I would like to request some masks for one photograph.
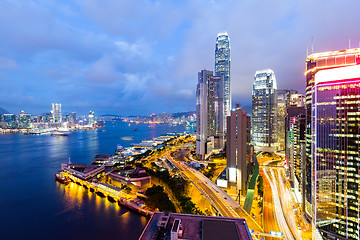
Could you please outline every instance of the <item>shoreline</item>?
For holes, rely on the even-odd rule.
[[[106,198],[109,202],[113,203],[117,203],[121,206],[124,206],[133,211],[143,216],[150,218],[154,213],[153,211],[141,208],[140,206],[133,202],[132,201],[133,199],[128,200],[128,196],[120,191],[116,191],[112,189],[111,190],[107,190],[102,187],[100,187],[98,183],[90,182],[82,180],[81,179],[76,177],[71,174],[66,175],[71,179],[71,181],[81,186],[84,186],[87,190],[92,192],[95,193],[100,192],[103,196],[103,198]],[[109,197],[115,200],[116,201],[110,201]]]

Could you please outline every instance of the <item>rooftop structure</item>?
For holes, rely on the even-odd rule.
[[[151,180],[151,176],[147,173],[146,173],[145,169],[139,168],[135,168],[137,169],[123,170],[117,170],[113,171],[107,175],[113,180],[111,184],[121,187],[122,183],[123,184],[136,187],[136,188],[141,189],[150,184]]]
[[[252,239],[249,229],[245,220],[241,218],[236,218],[220,217],[197,215],[155,212],[149,221],[142,234],[138,240],[163,239],[172,239],[170,240],[185,239],[200,240],[204,239],[209,240],[216,240],[220,239],[227,240],[240,240]]]
[[[78,164],[66,163],[61,165],[61,169],[70,173],[76,177],[77,177],[83,180],[89,180],[94,177],[98,174],[102,173],[105,170],[105,166],[97,166],[89,164]]]

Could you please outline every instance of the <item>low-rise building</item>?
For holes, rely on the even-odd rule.
[[[61,165],[61,169],[70,173],[74,176],[86,181],[89,180],[97,175],[102,173],[105,169],[105,166],[97,166],[89,164],[78,164],[66,163]]]
[[[252,238],[245,219],[239,218],[219,217],[199,215],[172,213],[167,213],[155,212],[147,224],[139,240],[162,239],[169,239],[173,240],[184,239],[200,240],[204,239],[209,240],[227,239],[232,240],[240,240],[252,239]]]
[[[115,186],[122,187],[122,185],[126,185],[130,187],[135,190],[142,190],[147,188],[150,187],[151,181],[151,177],[144,169],[140,168],[135,168],[137,169],[125,170],[115,170],[108,174],[110,183]]]

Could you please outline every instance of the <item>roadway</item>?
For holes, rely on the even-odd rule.
[[[286,178],[285,170],[283,166],[269,165],[280,160],[269,159],[263,158],[268,161],[263,161],[261,166],[262,170],[262,174],[265,176],[264,181],[264,213],[265,231],[277,229],[284,234],[286,239],[302,239],[302,231],[297,228],[297,224],[296,217],[294,211],[294,200],[289,186],[285,184]],[[271,191],[271,195],[269,190],[267,193],[268,187],[265,185],[269,184]],[[275,223],[274,218],[276,221]]]
[[[291,240],[295,239],[291,231],[285,218],[285,215],[281,205],[280,198],[280,194],[276,178],[275,177],[272,169],[263,168],[263,171],[266,178],[270,184],[273,197],[274,210],[279,229],[284,234],[285,238]]]
[[[228,195],[214,183],[207,178],[199,172],[189,167],[181,162],[177,162],[171,157],[169,151],[166,155],[167,159],[173,163],[202,193],[212,204],[222,216],[226,217],[230,217],[237,218],[241,217],[245,219],[250,229],[254,229],[255,232],[263,232],[263,231],[259,224],[255,222],[253,218],[247,213]],[[236,209],[237,211],[233,210]]]

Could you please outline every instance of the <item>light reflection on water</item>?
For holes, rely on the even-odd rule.
[[[7,219],[0,224],[1,239],[98,239],[103,238],[108,239],[138,239],[147,222],[147,218],[109,201],[74,183],[64,185],[55,181],[54,175],[60,168],[61,163],[67,162],[69,157],[73,163],[90,163],[96,154],[114,154],[117,144],[127,147],[132,143],[138,143],[145,139],[149,139],[170,132],[183,132],[185,128],[166,125],[155,125],[149,128],[147,124],[139,124],[130,126],[126,123],[118,122],[116,123],[109,123],[109,127],[103,129],[107,131],[96,130],[73,132],[68,137],[56,137],[48,135],[24,135],[20,134],[6,135],[0,135],[0,157],[1,161],[0,174],[0,207],[1,219]],[[130,141],[120,139],[130,135],[134,139]],[[137,131],[132,130],[137,127]]]

